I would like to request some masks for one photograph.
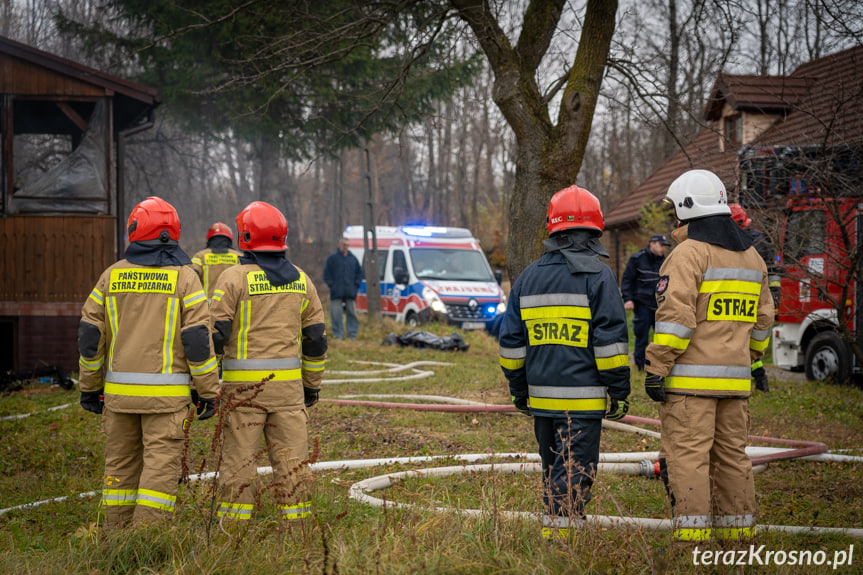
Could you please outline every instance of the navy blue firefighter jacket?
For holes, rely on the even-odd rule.
[[[649,247],[645,247],[631,256],[626,265],[621,282],[621,292],[624,301],[632,301],[653,310],[657,309],[655,289],[659,278],[659,271],[666,256],[657,256],[650,251]]]
[[[559,251],[549,251],[525,269],[512,287],[499,338],[501,367],[509,383],[510,393],[514,399],[529,397],[530,411],[533,416],[558,417],[602,418],[606,410],[606,393],[616,399],[626,399],[630,391],[630,375],[628,355],[628,335],[624,308],[613,272],[607,265],[596,260],[593,273],[570,273],[565,255]]]

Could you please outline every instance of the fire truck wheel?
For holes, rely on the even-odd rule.
[[[818,381],[830,381],[834,383],[843,384],[847,382],[850,376],[851,362],[848,348],[840,336],[832,331],[824,331],[815,336],[808,347],[805,360],[805,371],[808,379]]]

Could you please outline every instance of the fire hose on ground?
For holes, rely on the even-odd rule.
[[[487,510],[419,506],[412,504],[387,501],[371,496],[371,492],[389,487],[402,480],[413,477],[442,477],[466,472],[536,473],[541,470],[538,454],[512,453],[490,453],[348,460],[314,463],[309,466],[314,471],[364,468],[384,465],[425,463],[443,459],[463,460],[465,465],[421,469],[381,475],[360,481],[351,486],[348,496],[359,502],[379,507],[409,508],[474,515],[488,514]],[[338,399],[321,399],[322,403],[368,407],[459,413],[518,413],[512,405],[497,405],[443,396],[374,394],[346,396]],[[755,472],[765,470],[768,463],[800,458],[815,461],[863,462],[863,457],[832,454],[824,443],[749,435],[751,440],[785,447],[747,447]],[[649,452],[601,453],[598,471],[652,477],[658,475],[658,451]],[[601,527],[636,528],[665,531],[673,529],[669,519],[587,515],[587,523]],[[863,538],[863,529],[855,528],[815,527],[778,525],[759,525],[758,530],[815,534],[836,533]],[[417,370],[419,364],[453,365],[440,362],[415,362],[407,365],[387,364],[379,362],[361,362],[374,365],[387,365],[388,369],[371,372],[334,372],[344,375],[390,374],[412,369],[415,374],[404,377],[382,378],[398,380],[426,377],[434,373]],[[629,424],[634,423],[662,426],[658,420],[626,415],[621,422],[602,421],[605,427],[631,433],[636,433],[659,439],[661,434]],[[73,496],[65,496],[20,505],[0,510],[0,516],[13,510],[30,509],[46,504],[68,500]],[[372,397],[380,399],[398,397],[439,403],[402,403],[360,400],[355,397]],[[519,463],[473,463],[490,457],[527,459]],[[502,511],[505,517],[539,518],[538,512]],[[190,482],[214,479],[218,473],[210,472],[190,476]],[[323,383],[336,384],[357,381],[379,381],[375,378],[362,378],[355,380],[330,380]],[[92,491],[76,495],[80,498],[97,496],[100,492]],[[272,467],[258,467],[258,474],[272,473]]]

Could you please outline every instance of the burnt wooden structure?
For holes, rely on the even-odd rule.
[[[47,365],[59,365],[69,371],[77,371],[77,329],[81,307],[102,270],[123,254],[125,218],[129,207],[123,205],[124,138],[152,126],[158,97],[155,91],[0,36],[0,239],[0,371],[24,371]]]

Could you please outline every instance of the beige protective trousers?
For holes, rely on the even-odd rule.
[[[756,521],[756,503],[751,460],[745,452],[750,423],[748,399],[725,399],[669,394],[667,401],[659,405],[662,428],[662,450],[660,457],[665,457],[668,474],[668,485],[673,515],[674,538],[683,541],[698,541],[710,539],[736,539],[754,537]]]
[[[265,438],[269,460],[273,469],[274,481],[270,488],[273,494],[282,519],[289,520],[301,519],[309,516],[311,511],[309,493],[312,477],[307,460],[309,455],[307,425],[308,415],[305,409],[290,411],[264,412],[235,411],[225,418],[223,425],[223,459],[219,472],[221,491],[221,502],[218,515],[240,520],[251,519],[259,490],[259,482],[257,472],[257,456],[261,453],[260,442],[262,434]]]
[[[175,508],[184,441],[183,423],[189,411],[185,409],[172,413],[141,414],[137,413],[119,413],[105,409],[102,415],[102,429],[106,437],[105,450],[105,474],[102,495],[102,510],[105,528],[123,527],[131,523],[149,523],[167,519]]]

